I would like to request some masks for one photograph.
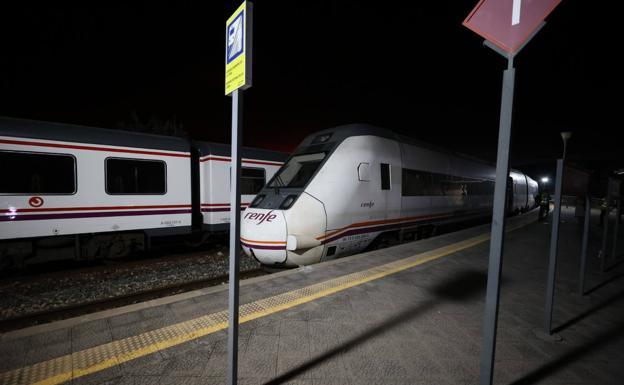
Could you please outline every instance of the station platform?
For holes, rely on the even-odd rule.
[[[490,227],[486,225],[324,263],[241,281],[239,361],[239,384],[478,384]],[[586,297],[577,294],[581,232],[571,208],[563,211],[553,324],[562,341],[540,337],[536,330],[542,327],[551,225],[536,222],[536,212],[508,219],[502,279],[495,372],[496,384],[621,384],[624,377],[624,267],[616,266],[605,273],[599,271],[600,228],[591,225]],[[182,294],[94,314],[6,333],[0,336],[0,384],[225,384],[227,365],[227,287],[221,286]]]

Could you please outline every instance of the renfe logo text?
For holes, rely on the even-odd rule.
[[[277,217],[277,215],[276,214],[272,214],[273,210],[272,210],[267,213],[255,213],[249,212],[244,215],[244,219],[254,220],[258,221],[257,225],[259,225],[264,222],[273,222],[271,221]]]

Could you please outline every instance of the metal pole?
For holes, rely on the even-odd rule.
[[[555,203],[552,220],[552,227],[550,249],[548,274],[547,281],[546,302],[544,324],[544,332],[547,336],[552,334],[552,316],[554,296],[554,290],[558,249],[561,202],[563,175],[563,159],[558,159],[557,164],[555,195]]]
[[[614,229],[613,242],[612,251],[611,255],[613,259],[616,259],[618,254],[617,253],[617,244],[619,228],[619,217],[621,208],[621,204],[618,198],[616,201],[616,216],[614,225]]]
[[[588,237],[590,221],[591,209],[591,197],[587,194],[585,202],[585,216],[584,220],[583,233],[581,255],[580,273],[579,280],[579,295],[585,295],[585,285],[586,265],[588,245]]]
[[[503,78],[501,107],[499,125],[499,135],[496,174],[492,221],[485,309],[484,322],[484,332],[483,347],[481,352],[480,381],[481,385],[488,385],[492,383],[495,352],[500,286],[500,277],[502,265],[502,257],[504,240],[507,191],[507,181],[509,174],[509,158],[514,90],[515,72],[513,65],[513,58],[508,58],[508,68],[504,71]]]
[[[239,261],[240,239],[240,171],[241,159],[240,148],[242,132],[242,90],[235,90],[232,94],[231,158],[230,181],[230,222],[229,265],[228,338],[228,367],[227,384],[232,385],[237,385],[238,357],[238,334],[239,312]]]

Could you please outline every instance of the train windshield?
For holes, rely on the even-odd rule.
[[[305,187],[316,171],[319,167],[326,155],[325,153],[313,153],[293,156],[279,171],[270,183],[268,187],[287,187],[298,188]]]

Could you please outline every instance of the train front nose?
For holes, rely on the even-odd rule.
[[[286,249],[287,241],[287,227],[283,212],[279,210],[274,210],[253,208],[248,208],[242,216],[241,225],[241,244],[244,251],[248,256],[253,256],[261,263],[268,266],[275,265],[281,265],[285,263],[287,258],[287,253]]]

